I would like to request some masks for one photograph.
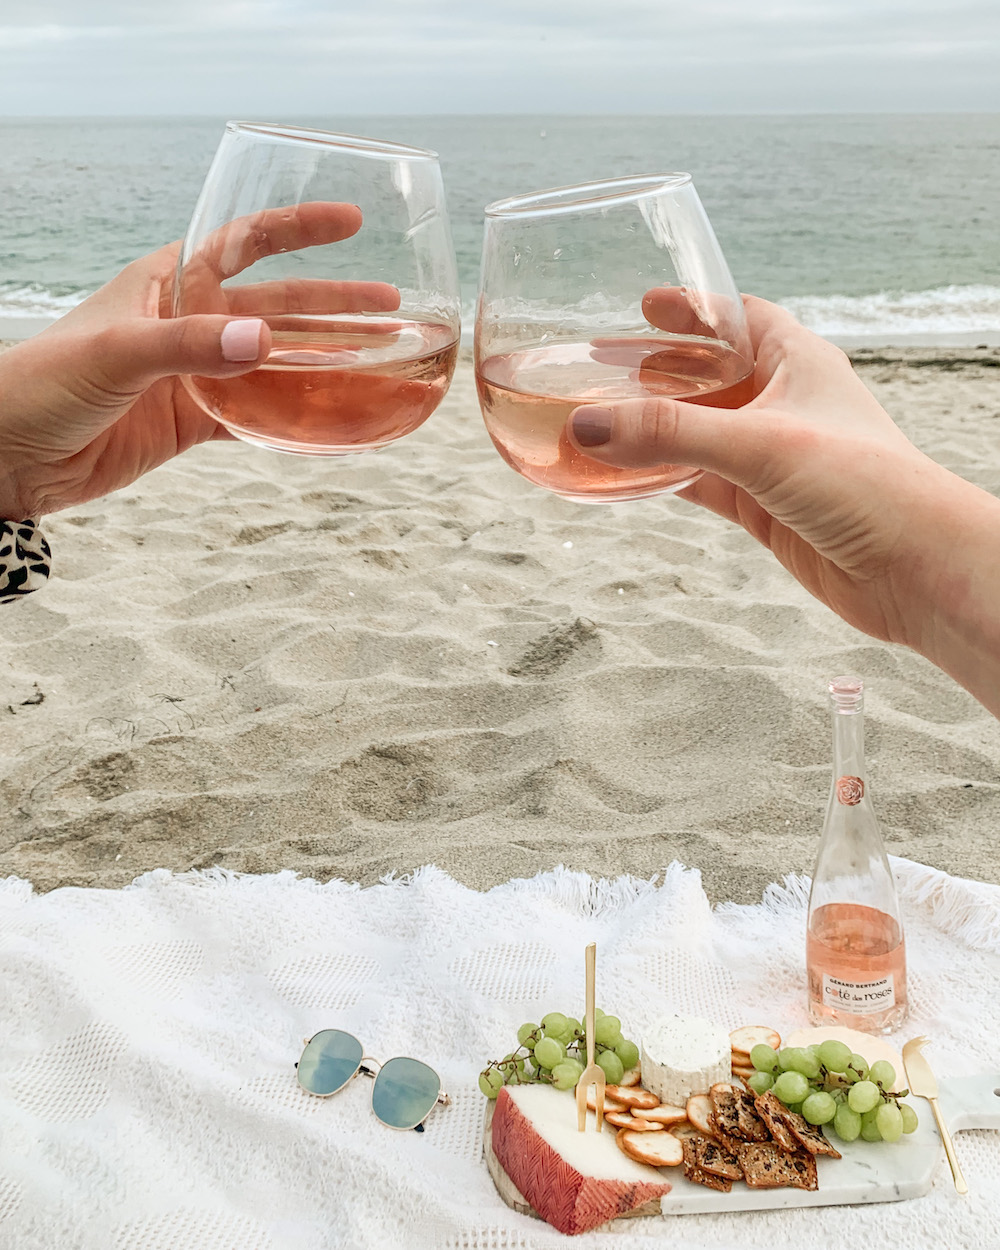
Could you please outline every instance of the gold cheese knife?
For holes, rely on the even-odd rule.
[[[968,1187],[955,1152],[951,1136],[945,1124],[938,1105],[938,1085],[928,1062],[921,1052],[928,1038],[921,1036],[908,1041],[902,1048],[903,1061],[910,1092],[929,1101],[942,1140],[957,1192],[963,1195],[968,1194]]]

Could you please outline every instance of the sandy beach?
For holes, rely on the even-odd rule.
[[[1000,823],[1000,723],[920,657],[867,638],[832,616],[742,531],[675,498],[592,509],[564,502],[522,481],[498,459],[482,427],[467,359],[440,409],[418,433],[377,455],[339,462],[284,457],[236,443],[202,446],[112,497],[46,519],[57,575],[44,591],[1,611],[0,875],[18,874],[45,890],[64,885],[119,887],[151,868],[295,869],[306,875],[364,882],[431,862],[480,889],[561,863],[599,875],[651,876],[675,858],[701,870],[710,898],[756,901],[767,882],[812,868],[829,782],[830,746],[824,680],[854,670],[867,680],[869,781],[890,851],[971,878],[1000,882],[994,834]],[[856,350],[857,370],[915,443],[949,468],[1000,495],[1000,350],[990,346]]]

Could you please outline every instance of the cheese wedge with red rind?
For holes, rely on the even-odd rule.
[[[589,1114],[586,1132],[578,1132],[575,1098],[542,1083],[502,1087],[496,1100],[491,1129],[492,1151],[508,1176],[536,1213],[565,1235],[585,1232],[668,1193],[671,1188],[656,1169],[633,1161],[617,1148],[615,1131],[608,1127],[598,1134],[594,1115]]]

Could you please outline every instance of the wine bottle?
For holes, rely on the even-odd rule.
[[[834,764],[831,791],[809,899],[806,959],[809,1015],[813,1025],[842,1025],[878,1035],[900,1027],[908,1012],[904,939],[896,888],[869,793],[864,760],[863,681],[846,675],[828,683],[832,703]]]

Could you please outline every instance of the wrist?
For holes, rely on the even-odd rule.
[[[1000,716],[1000,500],[954,474],[945,471],[933,500],[925,500],[924,522],[918,529],[924,550],[914,550],[908,599],[915,607],[907,626],[905,642],[965,687],[995,715]]]

